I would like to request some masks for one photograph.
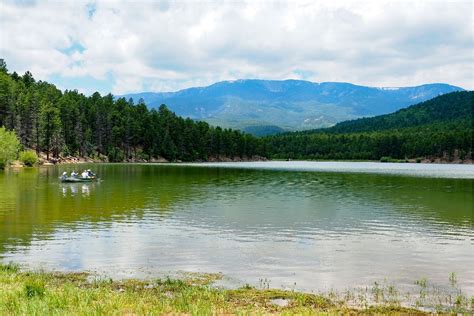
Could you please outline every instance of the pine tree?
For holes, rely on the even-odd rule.
[[[61,140],[60,131],[61,124],[60,117],[60,113],[59,109],[54,106],[51,102],[47,101],[42,101],[40,108],[40,122],[41,144],[41,148],[45,151],[47,156],[47,160],[49,161],[50,153],[53,149],[54,154],[57,155],[60,149]]]

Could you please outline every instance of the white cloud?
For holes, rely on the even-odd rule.
[[[22,72],[30,69],[36,78],[45,79],[53,75],[69,77],[90,77],[101,81],[113,76],[113,93],[121,93],[145,90],[173,90],[194,85],[206,85],[216,81],[244,78],[262,78],[271,79],[302,78],[314,81],[343,81],[376,86],[398,86],[415,85],[430,82],[446,82],[474,90],[474,33],[473,4],[469,1],[364,1],[250,1],[246,2],[226,1],[97,1],[88,3],[79,1],[14,1],[2,0],[0,4],[0,56],[5,58],[11,70]],[[78,44],[85,49],[68,53],[68,48]]]

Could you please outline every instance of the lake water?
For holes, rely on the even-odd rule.
[[[449,273],[456,272],[461,289],[474,295],[474,207],[473,198],[474,166],[466,165],[294,162],[261,162],[253,163],[174,165],[105,164],[70,165],[12,170],[0,173],[0,260],[4,262],[14,261],[29,267],[71,271],[89,270],[115,277],[155,277],[184,271],[201,272],[222,272],[225,276],[224,285],[235,286],[247,283],[258,285],[261,279],[267,279],[272,287],[316,291],[372,285],[374,281],[386,280],[400,287],[411,286],[416,279],[425,278],[440,286],[447,284]],[[87,168],[95,170],[104,181],[88,184],[62,184],[57,180],[61,172]]]

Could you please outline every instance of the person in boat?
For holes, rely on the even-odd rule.
[[[67,177],[67,172],[63,172],[61,178],[62,179],[66,179]]]
[[[78,173],[77,173],[74,171],[71,172],[71,177],[76,178],[78,177]]]
[[[87,171],[88,175],[88,177],[93,178],[96,176],[91,170],[92,169],[88,169]]]
[[[84,170],[81,175],[81,177],[86,179],[89,178],[89,174],[88,174],[87,170]]]

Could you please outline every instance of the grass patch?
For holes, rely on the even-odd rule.
[[[0,272],[7,272],[14,273],[19,272],[19,265],[11,262],[7,264],[0,264]]]
[[[400,294],[393,287],[377,284],[367,289],[364,295],[355,292],[339,294],[332,293],[324,294],[313,294],[269,288],[268,282],[259,288],[248,285],[238,289],[225,289],[213,287],[212,283],[222,278],[222,274],[204,274],[186,273],[183,279],[129,280],[96,279],[85,273],[56,273],[21,271],[16,264],[0,265],[0,315],[33,314],[39,315],[62,314],[86,315],[121,314],[233,314],[394,314],[411,314],[415,315],[426,314],[421,310],[402,306],[396,298]],[[460,292],[454,292],[450,309],[441,309],[440,312],[472,312],[474,297],[469,299]],[[417,283],[420,288],[421,307],[429,297],[429,286],[426,280],[421,280]],[[457,281],[452,275],[450,279],[454,288]]]
[[[45,286],[43,281],[34,280],[33,282],[28,282],[25,284],[24,291],[27,298],[31,298],[38,297],[42,298],[44,296],[45,292]]]

